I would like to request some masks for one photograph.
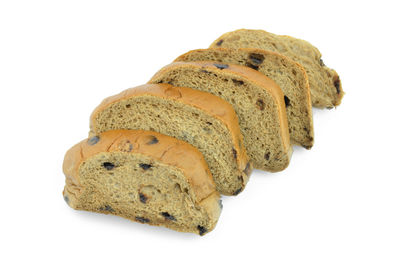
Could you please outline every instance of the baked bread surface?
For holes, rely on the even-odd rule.
[[[242,191],[248,181],[252,168],[243,143],[243,137],[240,131],[238,119],[234,110],[230,104],[218,97],[206,92],[183,87],[177,87],[167,84],[147,84],[126,90],[117,95],[107,98],[96,108],[91,116],[91,130],[90,135],[94,136],[107,130],[126,129],[138,129],[156,131],[186,141],[200,150],[203,154],[209,166],[217,186],[217,190],[225,195],[236,195]]]
[[[195,148],[183,141],[154,132],[139,130],[118,130],[108,131],[82,141],[74,146],[66,153],[63,165],[63,170],[66,177],[66,183],[63,194],[66,201],[72,208],[77,209],[117,215],[138,222],[165,226],[174,230],[202,234],[212,230],[215,226],[221,210],[218,193],[215,188],[215,184],[202,154]]]
[[[278,35],[261,30],[240,29],[235,31],[229,32],[222,35],[211,44],[209,48],[257,48],[277,52],[282,54],[297,62],[303,66],[308,76],[310,87],[313,107],[324,108],[331,108],[340,105],[342,99],[344,95],[340,79],[336,71],[327,67],[321,58],[322,56],[319,50],[308,42],[303,40],[284,35]]]
[[[311,99],[308,79],[306,73],[302,66],[287,57],[275,52],[260,49],[248,48],[233,49],[223,48],[211,48],[205,49],[192,50],[178,57],[175,61],[212,61],[229,64],[234,64],[246,66],[256,70],[262,73],[274,81],[283,90],[290,135],[292,144],[297,144],[309,149],[313,146],[314,136]]]
[[[149,82],[154,84],[167,83],[177,86],[189,87],[194,89],[208,92],[220,97],[230,103],[233,107],[239,119],[239,124],[244,140],[247,152],[255,168],[274,172],[284,170],[288,165],[290,160],[292,149],[290,143],[287,118],[284,102],[284,96],[281,90],[277,84],[259,72],[244,66],[211,62],[175,62],[163,68],[153,76]]]

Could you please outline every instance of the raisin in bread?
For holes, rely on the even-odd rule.
[[[307,76],[302,66],[290,59],[278,53],[259,49],[249,48],[234,49],[220,48],[211,48],[209,49],[200,49],[191,51],[178,57],[175,61],[214,61],[223,63],[243,65],[250,67],[266,75],[278,84],[284,93],[284,97],[291,141],[294,144],[300,145],[308,149],[312,148],[314,137],[312,111],[310,92]]]
[[[283,170],[288,166],[290,159],[292,150],[290,142],[287,119],[284,102],[284,97],[280,88],[270,79],[259,72],[244,66],[232,65],[208,62],[175,62],[165,67],[153,76],[149,83],[167,83],[177,86],[182,86],[209,92],[218,96],[232,104],[239,118],[240,129],[243,135],[246,149],[255,168],[266,170],[273,172]]]
[[[153,132],[136,130],[118,130],[105,132],[81,142],[73,147],[66,153],[63,166],[63,170],[66,177],[66,184],[63,192],[64,198],[71,208],[76,209],[116,215],[138,222],[157,226],[161,225],[178,231],[198,233],[202,235],[215,227],[221,211],[220,196],[216,190],[211,174],[203,157],[197,149],[180,140]]]
[[[209,93],[183,87],[174,87],[168,84],[148,84],[126,90],[119,94],[106,99],[96,108],[91,117],[91,135],[96,135],[105,131],[120,129],[138,129],[154,131],[183,140],[191,144],[202,152],[208,164],[214,178],[218,191],[225,195],[236,195],[244,189],[252,169],[243,144],[243,136],[241,135],[237,117],[231,105],[220,98]]]
[[[313,106],[321,108],[331,108],[339,105],[344,94],[339,77],[335,70],[328,68],[323,62],[321,58],[322,56],[318,49],[309,43],[303,40],[294,38],[289,36],[273,34],[262,30],[255,30],[242,29],[231,32],[225,33],[211,44],[210,48],[215,48],[219,47],[228,48],[258,48],[278,52],[301,64],[306,71],[309,79],[312,102]]]

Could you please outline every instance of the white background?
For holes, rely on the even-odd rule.
[[[399,8],[395,7],[395,1],[205,1],[45,1],[0,1],[0,55],[1,171],[0,264],[194,264],[319,264],[400,264],[400,230],[399,111]],[[315,146],[309,151],[296,147],[288,170],[274,174],[258,171],[254,172],[245,191],[237,197],[223,197],[224,209],[216,229],[203,237],[140,224],[112,216],[75,211],[66,205],[61,194],[64,183],[61,167],[65,150],[87,136],[89,115],[102,99],[127,88],[145,83],[160,68],[190,49],[205,48],[221,34],[239,28],[263,29],[274,33],[290,35],[308,40],[321,50],[325,63],[339,72],[346,93],[341,106],[332,110],[314,110]]]

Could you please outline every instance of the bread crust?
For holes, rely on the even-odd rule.
[[[165,164],[181,169],[188,182],[192,186],[195,196],[195,202],[199,203],[206,198],[216,192],[215,184],[207,164],[202,155],[196,148],[185,142],[156,132],[139,130],[115,130],[102,133],[98,136],[98,140],[95,144],[91,144],[90,138],[82,141],[68,150],[65,156],[63,166],[63,171],[66,177],[67,186],[69,186],[68,193],[73,193],[76,198],[81,191],[82,187],[78,173],[80,165],[87,159],[97,154],[105,152],[122,152],[139,153],[148,156]],[[156,144],[148,144],[155,136],[158,141]],[[127,150],[125,145],[128,140],[132,148]]]
[[[302,103],[306,106],[307,112],[305,116],[307,123],[307,127],[310,128],[308,134],[309,140],[305,142],[300,142],[294,141],[295,144],[299,144],[309,149],[313,146],[313,142],[314,136],[313,127],[312,106],[310,89],[309,84],[308,77],[305,70],[300,64],[285,56],[279,53],[271,51],[254,48],[241,48],[237,49],[225,48],[210,48],[206,49],[198,49],[190,51],[176,58],[173,62],[182,62],[195,61],[190,59],[191,55],[196,53],[200,54],[205,53],[217,53],[225,59],[226,55],[231,56],[235,54],[251,54],[264,55],[265,58],[272,57],[279,58],[285,62],[286,64],[290,64],[296,67],[296,71],[298,75],[301,75],[301,79],[303,79],[305,83],[304,89],[300,91],[305,98]],[[222,60],[221,62],[226,63],[230,62]],[[238,65],[242,65],[242,63],[237,63]],[[268,77],[268,75],[263,73],[264,75]],[[258,65],[259,67],[262,63]]]
[[[248,166],[249,160],[243,142],[243,137],[240,130],[238,118],[234,110],[230,104],[224,100],[212,94],[189,88],[181,87],[177,87],[167,84],[146,84],[140,86],[128,89],[116,95],[106,98],[102,102],[92,113],[90,120],[91,135],[95,135],[96,131],[94,127],[95,121],[98,114],[111,105],[117,102],[138,96],[149,95],[171,100],[193,106],[202,110],[216,119],[220,120],[228,128],[231,133],[234,147],[237,152],[236,159],[239,170],[244,171]],[[242,174],[243,180],[242,185],[245,186],[248,181],[250,174]]]
[[[288,155],[289,159],[290,158],[292,151],[288,126],[288,122],[286,113],[286,109],[284,101],[284,96],[280,87],[273,81],[269,78],[257,71],[253,69],[243,66],[230,64],[226,64],[229,66],[223,70],[235,74],[239,75],[243,78],[254,84],[263,88],[271,94],[274,101],[277,106],[278,114],[280,122],[280,127],[279,127],[282,140],[282,145],[284,150]],[[157,80],[159,76],[163,76],[165,72],[172,71],[179,68],[183,66],[190,66],[194,67],[207,69],[208,68],[218,69],[218,67],[214,65],[216,62],[202,61],[197,62],[174,62],[164,67],[155,74],[151,79],[149,83],[153,80]]]
[[[343,91],[341,82],[339,76],[336,71],[323,64],[320,51],[314,46],[308,42],[304,40],[285,35],[278,35],[262,30],[240,29],[225,33],[212,42],[209,48],[225,47],[238,48],[244,48],[243,46],[254,48],[256,48],[253,41],[247,42],[251,45],[241,45],[241,47],[227,45],[225,40],[231,40],[235,41],[248,34],[251,36],[256,33],[257,38],[266,40],[270,47],[265,47],[266,50],[274,50],[284,54],[297,61],[296,57],[304,57],[306,61],[310,61],[316,68],[320,67],[318,71],[324,72],[334,83],[324,88],[324,91],[319,95],[319,91],[314,90],[318,88],[312,84],[317,81],[311,77],[310,82],[312,105],[319,108],[332,108],[340,105],[345,92]],[[290,44],[294,44],[302,50],[293,51],[290,46]],[[304,68],[308,69],[309,73],[316,70],[305,66]],[[337,92],[330,95],[328,91],[334,90]],[[329,100],[328,100],[324,97],[329,97]]]

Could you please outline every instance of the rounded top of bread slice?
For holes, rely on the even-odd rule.
[[[227,48],[210,48],[206,49],[200,49],[192,50],[176,58],[175,61],[181,61],[185,62],[196,61],[210,61],[247,66],[260,72],[275,81],[281,88],[285,96],[285,106],[286,104],[290,132],[292,143],[301,145],[307,148],[311,148],[313,144],[313,137],[314,139],[311,99],[310,89],[307,74],[302,66],[284,55],[272,51],[254,48],[241,48],[237,49]]]
[[[336,71],[327,67],[323,62],[321,58],[321,54],[318,49],[306,41],[285,35],[278,35],[263,30],[245,29],[239,29],[234,31],[225,33],[214,41],[210,46],[210,48],[222,47],[227,48],[259,48],[278,52],[300,63],[306,69],[309,79],[313,106],[318,107],[332,107],[340,105],[342,99],[344,94],[339,76]]]
[[[206,162],[203,156],[196,148],[185,142],[156,132],[139,130],[115,130],[105,132],[82,141],[68,150],[65,156],[63,166],[63,171],[67,178],[75,185],[80,187],[80,181],[78,171],[82,163],[87,159],[95,155],[105,152],[114,152],[137,153],[147,156],[164,164],[178,168],[183,172],[188,182],[193,188],[196,202],[200,202],[215,192],[215,184]]]
[[[143,85],[128,89],[116,95],[106,98],[102,102],[93,112],[90,119],[90,126],[92,133],[99,131],[98,128],[93,128],[97,125],[95,121],[98,114],[113,104],[130,98],[147,95],[151,95],[183,103],[200,109],[222,122],[229,130],[232,134],[232,140],[237,153],[236,157],[239,169],[243,170],[247,167],[248,159],[245,148],[243,146],[243,137],[241,134],[237,116],[234,110],[230,104],[224,100],[216,96],[209,93],[184,87],[177,87],[167,84],[145,84]],[[244,184],[248,182],[248,174],[245,174]]]
[[[182,68],[190,68],[194,70],[207,71],[208,69],[222,71],[233,76],[238,76],[243,80],[252,84],[253,85],[263,88],[271,94],[274,101],[277,106],[278,115],[281,122],[279,127],[282,138],[282,147],[287,153],[291,153],[291,148],[289,131],[283,92],[279,86],[271,79],[257,71],[248,67],[231,64],[224,64],[208,61],[197,61],[193,62],[174,62],[164,67],[155,74],[148,83],[154,83],[154,81],[160,79],[168,72],[173,72],[175,68],[178,70]]]

